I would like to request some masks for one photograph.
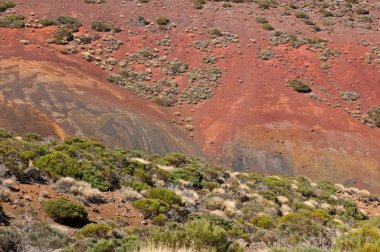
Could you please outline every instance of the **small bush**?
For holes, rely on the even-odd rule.
[[[55,25],[56,23],[54,20],[50,19],[40,19],[38,22],[45,27]]]
[[[369,11],[365,9],[362,8],[358,8],[356,11],[357,14],[362,15],[368,15],[369,13]]]
[[[112,30],[112,25],[110,24],[98,21],[96,21],[92,23],[91,28],[92,29],[99,32],[108,32]]]
[[[213,28],[208,31],[211,36],[214,37],[218,37],[222,36],[222,31],[218,28]]]
[[[234,246],[230,240],[228,239],[226,230],[220,226],[216,225],[205,219],[196,219],[188,222],[176,229],[154,229],[151,233],[151,240],[156,245],[168,247],[173,249],[183,247],[194,248],[195,251],[208,251],[223,252],[227,251],[234,252],[241,251],[240,246]]]
[[[265,49],[261,50],[258,54],[259,58],[263,59],[264,60],[268,60],[272,58],[273,58],[273,57],[275,54],[272,50],[268,49]]]
[[[271,31],[275,29],[274,28],[271,24],[267,23],[263,23],[265,24],[262,24],[262,28],[265,30]]]
[[[379,251],[380,247],[380,234],[379,229],[374,226],[365,226],[357,229],[352,230],[348,233],[343,235],[338,238],[335,245],[335,249],[338,251]]]
[[[0,4],[0,12],[3,12],[10,8],[12,8],[16,6],[16,4],[14,2],[10,1],[1,1]]]
[[[309,19],[309,17],[306,12],[298,11],[300,12],[296,12],[295,15],[297,18],[305,19]]]
[[[71,31],[72,32],[77,32],[80,26],[81,26],[81,22],[77,19],[69,16],[61,16],[57,18],[57,22],[62,25],[66,27],[65,28]]]
[[[158,199],[163,201],[170,205],[180,205],[181,203],[181,198],[173,191],[163,188],[151,188],[153,189],[148,189],[146,195],[147,198]]]
[[[311,243],[310,245],[321,247],[330,246],[332,242],[333,236],[333,229],[334,225],[332,221],[332,217],[324,211],[320,210],[315,210],[311,211],[307,210],[303,210],[296,213],[291,213],[282,217],[278,219],[280,233],[285,236],[284,238],[288,243],[289,246],[302,244],[303,242],[307,241]]]
[[[38,247],[39,248],[44,248],[50,250],[58,249],[65,246],[69,243],[70,240],[68,236],[60,231],[57,230],[50,227],[48,223],[42,223],[36,222],[38,223],[35,223],[29,228],[27,230],[26,236],[31,243],[33,245]]]
[[[262,228],[267,229],[271,228],[275,226],[272,219],[267,216],[263,215],[258,215],[260,216],[255,216],[251,218],[250,222],[252,223],[256,226]]]
[[[313,90],[310,87],[301,81],[299,80],[293,80],[289,82],[289,86],[294,90],[300,93],[309,93]]]
[[[364,118],[365,123],[372,127],[379,128],[380,128],[380,107],[371,107],[367,112]]]
[[[257,17],[256,19],[257,23],[263,24],[268,23],[269,23],[268,19],[265,17]]]
[[[148,199],[142,199],[138,200],[133,203],[133,206],[141,211],[145,217],[150,218],[152,218],[160,214],[165,214],[169,209],[169,204],[159,199],[152,199],[146,198]]]
[[[80,204],[76,202],[73,202],[63,198],[59,198],[57,199],[49,200],[43,203],[43,208],[52,219],[60,223],[70,225],[76,226],[85,223],[88,219],[88,215],[86,209]]]
[[[197,9],[202,9],[204,4],[206,4],[206,1],[204,0],[194,0],[194,8]]]
[[[11,138],[13,137],[13,133],[9,131],[5,130],[7,129],[1,128],[0,129],[0,139],[4,139]]]
[[[112,230],[111,226],[110,226],[106,224],[102,224],[92,223],[93,224],[89,224],[80,229],[77,233],[77,237],[80,239],[89,238],[99,239],[108,238],[109,236],[110,231]]]
[[[24,19],[26,19],[22,16],[18,15],[8,15],[10,16],[5,16],[1,18],[0,19],[0,27],[7,28],[21,28],[25,27]]]
[[[170,20],[163,16],[160,16],[156,18],[156,23],[161,26],[165,26],[165,25],[169,24]]]
[[[66,44],[74,39],[72,32],[67,29],[63,28],[58,28],[54,33],[54,43],[59,44]]]
[[[260,8],[265,9],[274,8],[278,6],[276,5],[278,5],[276,0],[256,0],[254,1],[258,4]]]

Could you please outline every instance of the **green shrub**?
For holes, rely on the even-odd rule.
[[[153,161],[155,162],[155,163],[163,165],[179,167],[183,167],[191,163],[191,160],[187,157],[184,155],[180,153],[169,153]]]
[[[77,237],[80,239],[88,238],[101,239],[109,237],[109,234],[112,229],[111,226],[110,226],[106,224],[102,224],[92,223],[93,224],[89,224],[80,229],[77,233]]]
[[[62,25],[67,29],[71,31],[72,32],[77,32],[80,26],[81,26],[81,22],[77,19],[69,16],[61,16],[57,18],[57,22]]]
[[[324,17],[333,17],[334,15],[332,12],[327,10],[323,9],[321,12]]]
[[[94,21],[91,26],[91,30],[92,29],[99,32],[108,32],[112,30],[112,25],[110,24],[98,21]]]
[[[160,214],[164,214],[168,211],[170,207],[169,204],[159,199],[155,199],[145,198],[146,199],[141,199],[134,202],[133,206],[138,209],[143,213],[145,217],[150,218],[152,218]]]
[[[186,167],[184,168],[178,168],[170,172],[170,173],[176,181],[177,180],[182,179],[180,180],[190,181],[195,188],[202,188],[203,175],[195,168],[193,167]]]
[[[56,23],[54,20],[50,19],[39,19],[39,20],[38,22],[45,27],[55,25]]]
[[[278,219],[280,236],[282,234],[284,241],[288,243],[287,246],[295,246],[303,243],[307,241],[311,245],[319,247],[323,247],[330,246],[332,242],[334,235],[333,231],[334,227],[331,216],[322,210],[317,210],[302,210],[296,213],[290,213]]]
[[[254,1],[258,4],[260,8],[265,9],[274,8],[278,6],[276,5],[278,5],[276,0],[256,0]]]
[[[204,4],[206,4],[206,1],[204,0],[194,0],[194,8],[198,9],[202,9]]]
[[[74,37],[71,31],[65,28],[58,28],[54,33],[54,43],[59,44],[66,44],[74,39]]]
[[[254,224],[256,226],[261,228],[268,229],[274,227],[275,225],[272,219],[267,216],[263,215],[259,215],[251,218],[250,222]]]
[[[170,205],[179,205],[183,202],[181,202],[181,198],[173,191],[163,188],[152,188],[147,190],[146,195],[147,198],[158,199],[163,201]]]
[[[208,31],[211,36],[214,37],[218,37],[222,36],[222,31],[218,28],[211,28],[213,29],[209,29],[209,31]]]
[[[163,226],[168,220],[168,217],[164,214],[160,214],[156,216],[153,219],[154,224],[159,226]]]
[[[163,16],[158,16],[156,19],[156,23],[161,26],[165,26],[165,25],[169,24],[170,20]]]
[[[10,8],[12,8],[16,6],[16,4],[12,1],[0,1],[0,12],[3,12]]]
[[[266,30],[270,31],[274,30],[274,28],[271,24],[267,23],[263,23],[262,26],[263,29]]]
[[[116,246],[115,241],[111,239],[109,240],[102,239],[96,243],[86,250],[86,252],[111,252],[115,251]]]
[[[309,19],[309,17],[306,12],[298,11],[300,12],[296,12],[295,15],[297,18],[305,19]]]
[[[289,86],[294,90],[300,93],[309,93],[313,90],[310,87],[301,81],[299,80],[293,80],[289,82]]]
[[[236,246],[233,246],[232,242],[228,239],[226,230],[219,226],[213,224],[207,220],[203,219],[196,219],[186,223],[178,228],[174,229],[172,228],[166,229],[154,229],[151,233],[151,239],[154,244],[165,246],[171,248],[187,247],[192,248],[196,251],[210,251],[223,252],[228,251],[232,252],[237,251],[242,251],[240,247]]]
[[[36,166],[47,173],[51,178],[57,179],[63,176],[71,177],[76,178],[80,178],[81,170],[76,160],[65,153],[60,151],[58,151],[48,154],[40,158],[36,162]]]
[[[25,27],[24,19],[26,19],[22,16],[18,15],[8,15],[10,16],[5,16],[0,18],[0,27],[7,28],[21,28]]]
[[[4,128],[0,128],[0,139],[8,139],[13,137],[13,133],[9,131],[8,131],[5,129]]]
[[[362,8],[358,8],[356,11],[357,14],[362,15],[368,15],[369,13],[369,11],[365,9]]]
[[[60,223],[75,226],[80,225],[88,221],[88,215],[86,209],[79,203],[70,201],[66,199],[62,198],[55,199],[49,200],[43,203],[43,208],[52,219]]]
[[[341,235],[337,240],[335,246],[334,246],[337,251],[369,251],[367,252],[376,251],[380,251],[380,234],[379,229],[374,226],[365,226],[350,231],[346,234]]]

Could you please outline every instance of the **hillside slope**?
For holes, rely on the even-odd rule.
[[[375,1],[277,1],[239,1],[228,3],[207,1],[196,9],[191,1],[154,1],[141,2],[108,0],[100,4],[67,1],[31,1],[15,1],[16,6],[5,11],[0,16],[16,14],[26,16],[23,29],[1,29],[0,58],[7,60],[11,57],[38,61],[57,62],[68,72],[73,68],[81,69],[84,75],[96,75],[96,81],[107,80],[127,90],[123,91],[109,84],[101,87],[134,104],[107,103],[110,109],[105,112],[95,108],[94,114],[103,113],[104,123],[93,124],[91,114],[78,119],[74,114],[66,121],[54,116],[60,109],[53,106],[47,116],[45,108],[37,107],[37,113],[49,117],[47,132],[61,136],[66,134],[57,132],[57,127],[64,128],[67,136],[81,133],[98,137],[120,147],[129,140],[129,146],[160,153],[170,150],[186,151],[192,155],[199,145],[213,163],[226,165],[236,170],[246,169],[274,174],[298,174],[317,179],[329,179],[335,182],[379,192],[380,168],[380,129],[366,115],[380,104],[379,43],[379,3]],[[12,124],[9,107],[3,104],[6,116],[1,125],[22,132],[30,130],[31,125],[23,123]],[[77,98],[90,103],[107,101],[115,98],[97,95],[102,89],[86,90],[87,97]],[[82,24],[79,28],[67,23],[69,19],[63,19],[51,26],[43,27],[41,19],[57,20],[58,16],[72,16]],[[54,41],[56,29],[73,29],[76,39],[69,41]],[[144,114],[149,118],[137,119],[115,113],[117,106],[129,106],[126,113]],[[288,84],[295,80],[307,84],[311,90],[306,93],[295,92]],[[146,144],[148,136],[154,136],[158,120],[162,136],[152,140],[153,146]],[[133,123],[145,125],[148,133],[140,132],[135,138],[130,131],[136,129]],[[185,132],[195,141],[183,140]],[[153,110],[140,110],[144,103]],[[90,113],[91,109],[86,107],[80,114]],[[37,124],[32,130],[42,131]],[[170,149],[176,141],[179,146]],[[181,128],[183,132],[179,133],[175,128]],[[110,124],[118,125],[116,130]],[[152,120],[149,115],[156,115]]]
[[[269,176],[258,173],[246,173],[232,172],[220,167],[213,166],[201,160],[176,153],[171,153],[163,156],[146,154],[142,152],[109,148],[96,141],[77,138],[72,138],[63,142],[40,138],[37,134],[29,133],[19,137],[1,129],[0,134],[0,251],[88,251],[218,251],[378,251],[380,239],[379,217],[380,213],[380,197],[363,190],[351,188],[325,181],[314,182],[304,177]]]

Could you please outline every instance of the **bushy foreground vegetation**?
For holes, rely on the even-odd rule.
[[[165,248],[169,251],[177,251],[181,249],[192,251],[242,251],[246,247],[266,249],[276,251],[378,251],[380,247],[380,218],[368,220],[367,214],[359,208],[352,198],[344,195],[356,195],[368,201],[379,201],[379,197],[372,195],[365,191],[350,189],[327,182],[314,183],[303,177],[267,176],[256,173],[234,173],[219,167],[212,166],[202,160],[188,157],[177,153],[170,153],[163,156],[146,154],[142,152],[108,148],[96,141],[73,138],[63,141],[44,139],[35,134],[27,134],[16,138],[13,133],[0,129],[0,159],[3,179],[15,178],[21,182],[38,183],[51,183],[56,181],[54,190],[71,194],[75,197],[88,195],[93,201],[101,196],[101,191],[119,191],[123,201],[131,203],[147,220],[147,225],[137,229],[118,219],[103,220],[96,223],[89,223],[87,210],[81,203],[63,198],[44,199],[41,205],[51,219],[62,224],[72,226],[82,226],[73,237],[55,229],[48,223],[36,221],[30,226],[18,228],[12,226],[0,232],[0,249],[7,251],[23,251],[16,248],[35,248],[40,251],[50,251],[61,247],[66,251],[148,251],[147,246],[154,249]],[[32,169],[41,172],[40,176],[30,176]],[[7,215],[1,211],[1,221],[5,224],[3,216]]]

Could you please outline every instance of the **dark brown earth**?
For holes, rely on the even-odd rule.
[[[89,30],[90,25],[99,15],[102,20],[116,22],[126,31],[116,35],[124,44],[112,56],[121,60],[125,53],[148,47],[155,48],[157,39],[162,39],[166,33],[162,31],[151,33],[147,29],[133,26],[133,20],[139,16],[154,20],[159,14],[167,17],[178,26],[168,31],[172,44],[168,54],[169,59],[179,58],[194,67],[198,67],[205,53],[188,46],[195,40],[207,37],[207,29],[214,27],[239,35],[239,43],[212,50],[212,55],[221,56],[217,64],[224,71],[220,83],[212,98],[196,105],[184,105],[167,109],[105,82],[108,73],[90,63],[81,60],[80,54],[64,56],[59,53],[61,46],[45,44],[46,39],[52,37],[53,28],[13,30],[1,29],[0,42],[1,107],[0,126],[20,132],[31,131],[62,137],[78,134],[98,137],[113,145],[142,149],[152,152],[181,151],[191,154],[205,153],[212,161],[240,170],[252,170],[275,174],[279,173],[304,175],[319,180],[326,179],[380,193],[380,129],[369,128],[347,112],[356,110],[355,105],[345,103],[341,98],[341,91],[354,91],[360,94],[360,117],[371,107],[380,105],[380,71],[378,63],[366,63],[365,56],[373,48],[380,48],[379,18],[380,9],[368,6],[374,19],[371,30],[347,27],[345,18],[331,18],[337,23],[332,27],[320,25],[324,30],[318,33],[311,33],[306,25],[293,16],[282,16],[281,12],[288,1],[282,1],[278,9],[260,10],[255,3],[233,4],[232,9],[223,9],[220,3],[208,3],[203,10],[195,10],[189,1],[152,1],[146,5],[131,1],[108,0],[104,5],[91,5],[67,0],[57,1],[19,1],[14,11],[27,17],[33,12],[40,17],[56,18],[61,15],[71,15],[81,20],[84,26],[81,31]],[[269,61],[259,60],[256,53],[269,46],[268,38],[271,32],[264,31],[254,19],[258,16],[265,16],[276,29],[292,32],[300,31],[310,36],[316,36],[326,39],[329,48],[341,52],[339,57],[328,60],[329,69],[322,69],[318,50],[303,47],[296,49],[286,45],[271,48],[277,55]],[[307,82],[317,95],[324,98],[323,102],[310,99],[308,95],[296,93],[285,85],[285,79],[301,79]],[[172,116],[177,110],[184,117],[192,116],[195,131],[185,134],[184,123]],[[319,24],[323,21],[318,13],[310,12],[311,18]],[[30,39],[34,43],[25,46],[18,43],[18,39]],[[190,27],[197,27],[197,32],[191,34],[184,31]],[[187,81],[185,77],[178,77],[180,87]],[[178,125],[167,124],[170,119],[176,119]],[[368,1],[371,5],[377,1]],[[129,35],[128,30],[136,35]]]

